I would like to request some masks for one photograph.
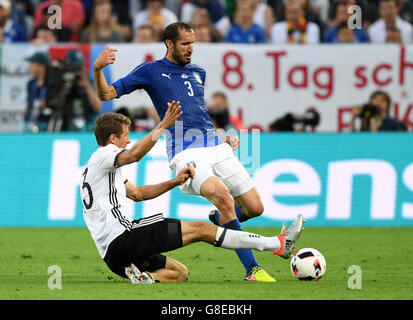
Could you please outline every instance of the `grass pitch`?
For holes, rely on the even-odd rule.
[[[413,228],[313,228],[307,227],[297,244],[297,248],[310,247],[316,248],[325,256],[327,263],[327,271],[323,278],[316,282],[299,281],[293,278],[289,268],[289,262],[267,252],[255,252],[257,259],[266,270],[277,279],[277,283],[250,283],[243,280],[244,270],[235,253],[225,249],[218,249],[202,242],[166,254],[186,264],[190,273],[188,282],[176,284],[166,283],[144,286],[131,285],[129,281],[112,274],[100,258],[87,229],[79,228],[60,228],[22,229],[6,228],[0,229],[0,299],[71,299],[82,300],[86,299],[191,300],[205,299],[210,300],[326,299],[413,299],[413,257],[410,253],[413,246]],[[356,265],[361,268],[362,289],[348,289],[348,281],[352,274],[346,273],[351,265]],[[49,266],[58,265],[62,273],[62,288],[51,290],[48,286],[48,279],[56,273],[48,273]],[[270,236],[278,233],[280,228],[249,228],[248,231]]]

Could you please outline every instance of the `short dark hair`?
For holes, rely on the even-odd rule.
[[[339,31],[341,29],[349,29],[347,21],[344,21],[340,23],[337,25],[337,31]]]
[[[179,38],[179,32],[180,30],[184,30],[189,32],[193,30],[191,26],[188,24],[181,22],[174,22],[176,23],[169,24],[165,29],[163,33],[162,40],[166,45],[166,40],[171,40],[174,44]]]
[[[226,101],[228,100],[226,94],[224,92],[218,91],[216,92],[214,92],[212,96],[212,97],[216,97],[218,96],[222,98]]]
[[[99,116],[95,123],[94,127],[94,131],[97,142],[99,146],[106,146],[109,138],[111,134],[115,134],[118,137],[120,137],[123,131],[123,125],[130,126],[131,122],[129,118],[119,113],[108,112],[103,114]]]
[[[391,99],[390,95],[386,92],[381,90],[375,90],[370,96],[370,102],[375,96],[380,95],[385,99],[387,104],[388,110],[390,109],[391,103],[392,102]]]

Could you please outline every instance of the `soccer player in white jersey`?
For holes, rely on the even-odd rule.
[[[195,171],[191,166],[180,170],[174,179],[153,185],[136,186],[123,176],[120,167],[140,160],[154,145],[164,131],[173,126],[182,113],[179,102],[171,101],[162,121],[151,132],[128,149],[130,120],[125,116],[115,113],[105,113],[96,120],[94,132],[99,147],[91,156],[84,168],[81,178],[80,188],[85,220],[100,255],[111,271],[122,277],[129,278],[133,283],[174,282],[187,281],[188,271],[184,264],[161,254],[195,242],[202,241],[221,247],[231,249],[246,249],[267,250],[286,258],[290,257],[296,241],[301,233],[303,220],[300,215],[287,229],[283,229],[280,235],[273,237],[265,237],[245,232],[226,229],[207,222],[189,222],[166,218],[159,214],[137,220],[130,219],[126,211],[126,198],[136,201],[142,201],[154,198],[195,177]]]
[[[94,78],[98,96],[103,100],[110,100],[132,92],[138,89],[144,89],[149,95],[161,119],[163,119],[166,112],[168,102],[172,100],[179,101],[184,112],[179,121],[167,131],[166,144],[170,167],[176,174],[185,167],[192,166],[196,173],[195,178],[180,186],[181,192],[203,196],[218,208],[210,213],[210,220],[215,224],[234,230],[242,230],[240,223],[254,217],[261,215],[264,209],[258,192],[248,173],[233,152],[239,145],[238,137],[225,136],[216,131],[205,106],[204,93],[204,87],[206,76],[205,70],[191,63],[195,36],[193,31],[189,25],[180,22],[169,25],[164,32],[164,40],[167,50],[165,58],[152,62],[146,62],[139,65],[123,78],[119,79],[110,85],[106,81],[102,69],[108,65],[114,63],[116,49],[107,48],[101,52],[94,63]],[[245,280],[251,281],[274,282],[275,280],[257,262],[251,250],[235,250],[244,267],[246,272]]]

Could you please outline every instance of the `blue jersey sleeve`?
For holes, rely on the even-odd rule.
[[[146,62],[138,66],[126,76],[116,81],[112,84],[116,89],[118,94],[117,98],[119,98],[123,95],[128,94],[138,89],[142,89],[147,85],[149,81],[147,77],[148,71],[150,68],[150,63]]]
[[[202,82],[202,83],[205,87],[206,76],[206,74],[205,70],[201,69],[200,75]]]

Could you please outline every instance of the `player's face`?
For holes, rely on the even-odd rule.
[[[191,61],[193,51],[193,47],[195,40],[195,35],[193,31],[180,30],[180,36],[178,40],[174,43],[172,43],[171,49],[172,57],[178,64],[183,65],[189,64]]]
[[[131,142],[129,136],[129,128],[127,125],[123,125],[123,130],[119,137],[113,134],[112,137],[113,141],[111,142],[119,148],[126,148],[127,144],[128,144]]]

